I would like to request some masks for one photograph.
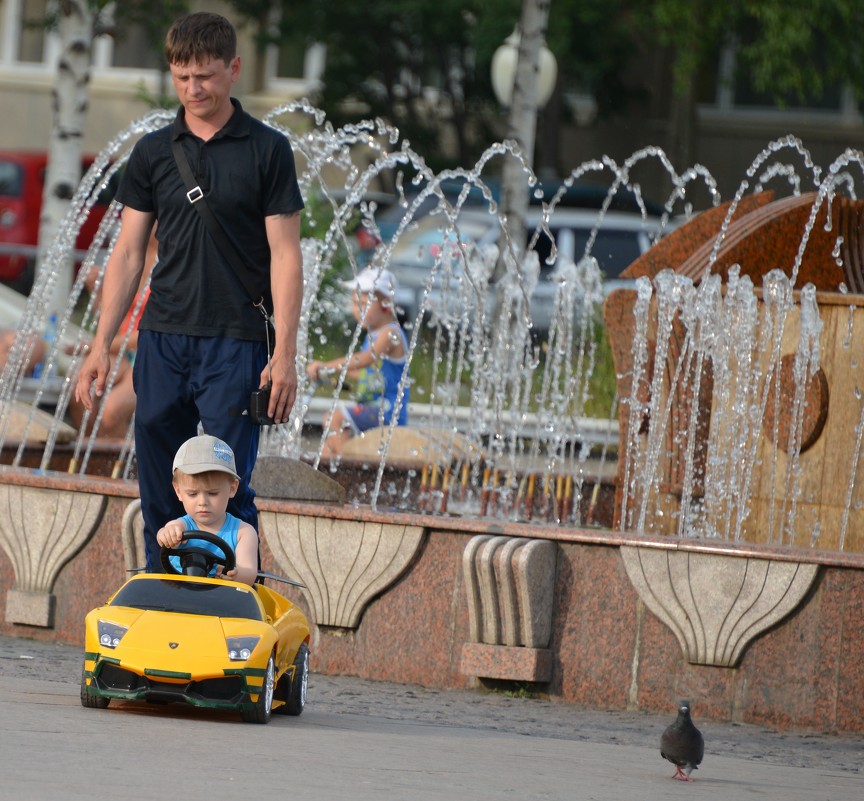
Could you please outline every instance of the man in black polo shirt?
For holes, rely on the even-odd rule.
[[[210,13],[197,13],[178,18],[166,36],[165,52],[181,107],[173,124],[143,137],[133,149],[116,198],[124,204],[121,230],[105,272],[99,327],[79,376],[75,394],[89,410],[104,391],[110,370],[109,346],[136,293],[151,230],[157,221],[158,262],[152,274],[150,299],[142,317],[133,378],[137,397],[135,439],[148,568],[159,566],[156,530],[183,511],[171,486],[171,464],[178,447],[197,432],[199,419],[206,433],[228,442],[234,452],[241,483],[228,510],[257,528],[257,513],[249,480],[257,455],[260,427],[236,410],[248,408],[251,391],[271,383],[268,414],[276,423],[287,422],[296,395],[296,341],[303,287],[299,212],[303,207],[291,148],[285,136],[249,116],[229,94],[240,73],[234,27],[223,17]],[[206,203],[243,259],[248,280],[273,312],[275,334],[269,366],[264,318],[191,202],[171,148],[179,140]]]

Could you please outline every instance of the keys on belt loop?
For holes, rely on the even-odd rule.
[[[253,303],[253,306],[258,309],[261,313],[265,320],[269,319],[269,314],[266,308],[264,299],[263,294],[259,301]]]
[[[263,296],[258,302],[252,305],[259,310],[264,318],[265,326],[265,331],[267,350],[267,362],[269,379],[268,380],[272,385],[272,347],[275,346],[275,342],[271,347],[271,326],[269,314],[266,309]]]
[[[198,201],[202,199],[204,196],[203,190],[198,186],[197,186],[190,190],[186,194],[187,198],[191,205]]]

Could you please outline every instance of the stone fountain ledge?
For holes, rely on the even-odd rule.
[[[805,549],[697,538],[680,539],[671,537],[597,528],[569,528],[519,522],[496,521],[485,518],[416,513],[366,505],[321,503],[259,497],[255,500],[260,511],[349,521],[421,527],[426,529],[466,534],[482,534],[614,547],[631,547],[720,556],[741,557],[849,568],[864,569],[864,554],[811,549]],[[5,484],[131,499],[138,498],[138,484],[133,481],[0,466],[0,486]]]
[[[665,710],[677,696],[699,698],[704,717],[785,727],[864,732],[864,670],[858,654],[864,630],[864,556],[699,540],[685,540],[598,529],[569,529],[435,515],[420,515],[379,508],[260,497],[262,557],[265,570],[306,578],[307,591],[291,588],[286,593],[304,608],[313,624],[313,668],[321,674],[348,675],[434,687],[472,687],[482,677],[539,682],[545,693],[564,702],[610,709]],[[84,537],[81,526],[64,527],[62,514],[51,517],[67,542],[65,562],[27,596],[16,595],[17,565],[5,541],[0,560],[0,631],[12,635],[80,643],[84,615],[119,587],[131,562],[123,534],[138,498],[135,482],[9,469],[0,470],[0,490],[77,495],[75,501],[98,498],[101,505]],[[659,575],[688,575],[670,561],[721,559],[738,567],[747,561],[770,562],[773,570],[810,564],[818,575],[793,611],[782,606],[772,620],[740,590],[734,598],[749,614],[737,628],[722,617],[693,615],[691,605],[669,611],[669,593],[643,586],[630,575],[624,554],[629,550],[644,565],[660,559]],[[14,547],[27,552],[30,568],[43,563],[38,537],[18,537]],[[28,502],[25,528],[35,526],[37,503]],[[735,570],[725,567],[725,581],[706,581],[728,587]],[[52,615],[53,620],[17,620],[26,614]],[[753,614],[766,628],[751,627]]]
[[[7,484],[40,488],[76,491],[118,497],[137,498],[139,494],[137,482],[133,481],[95,476],[84,476],[56,471],[41,471],[28,468],[19,468],[8,466],[0,466],[0,484]]]
[[[718,539],[694,538],[679,539],[667,536],[597,528],[569,528],[520,522],[496,521],[487,518],[418,513],[365,505],[323,503],[258,497],[255,502],[260,511],[278,512],[329,517],[334,519],[417,525],[437,530],[444,530],[469,534],[478,533],[620,547],[627,546],[731,556],[750,557],[837,567],[864,569],[864,553],[781,547],[743,542],[730,542]],[[133,499],[138,498],[138,482],[127,480],[0,466],[0,483],[42,488],[66,490]]]
[[[257,498],[256,505],[263,511],[322,516],[336,519],[419,525],[434,530],[468,534],[478,533],[615,547],[624,546],[738,557],[750,557],[785,562],[796,562],[828,566],[864,569],[864,553],[846,553],[815,549],[801,549],[700,538],[677,539],[672,537],[596,528],[569,528],[519,522],[495,521],[483,518],[425,514],[372,507],[368,505],[332,506],[316,503]]]
[[[279,502],[271,509],[267,500],[260,503],[276,519],[319,520],[346,521],[399,528],[474,535],[465,547],[463,558],[471,634],[463,649],[462,670],[469,675],[546,683],[552,675],[552,652],[531,642],[514,643],[500,631],[490,637],[488,628],[506,630],[510,619],[541,617],[543,627],[551,629],[554,598],[544,591],[554,585],[556,572],[554,550],[545,556],[546,566],[536,570],[534,582],[520,581],[516,566],[500,555],[530,543],[553,542],[618,548],[630,583],[643,603],[676,637],[684,657],[690,664],[735,669],[753,641],[797,610],[813,587],[822,565],[864,569],[864,554],[847,554],[703,540],[684,540],[604,530],[570,529],[522,524],[494,523],[479,519],[408,514],[365,507],[337,507]],[[321,569],[307,563],[305,575],[290,571],[308,583],[320,584]],[[313,590],[313,608],[323,606]],[[280,560],[283,565],[291,558],[284,552]],[[486,631],[477,623],[483,618]]]

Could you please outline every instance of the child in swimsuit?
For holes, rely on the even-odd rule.
[[[323,455],[338,456],[350,438],[374,427],[390,425],[395,412],[409,347],[407,336],[397,319],[395,309],[396,279],[390,271],[371,267],[361,271],[353,280],[342,284],[351,291],[353,316],[366,329],[367,335],[359,351],[324,362],[312,359],[305,370],[311,380],[320,380],[323,371],[341,372],[347,364],[346,376],[354,389],[354,402],[340,404],[330,417]],[[404,382],[396,425],[406,425],[409,396],[408,384]]]

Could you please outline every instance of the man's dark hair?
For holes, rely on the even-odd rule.
[[[208,12],[199,12],[182,16],[174,22],[166,35],[164,53],[169,65],[174,64],[185,66],[191,63],[197,63],[211,58],[223,60],[226,65],[236,56],[237,38],[235,27],[223,16]]]

